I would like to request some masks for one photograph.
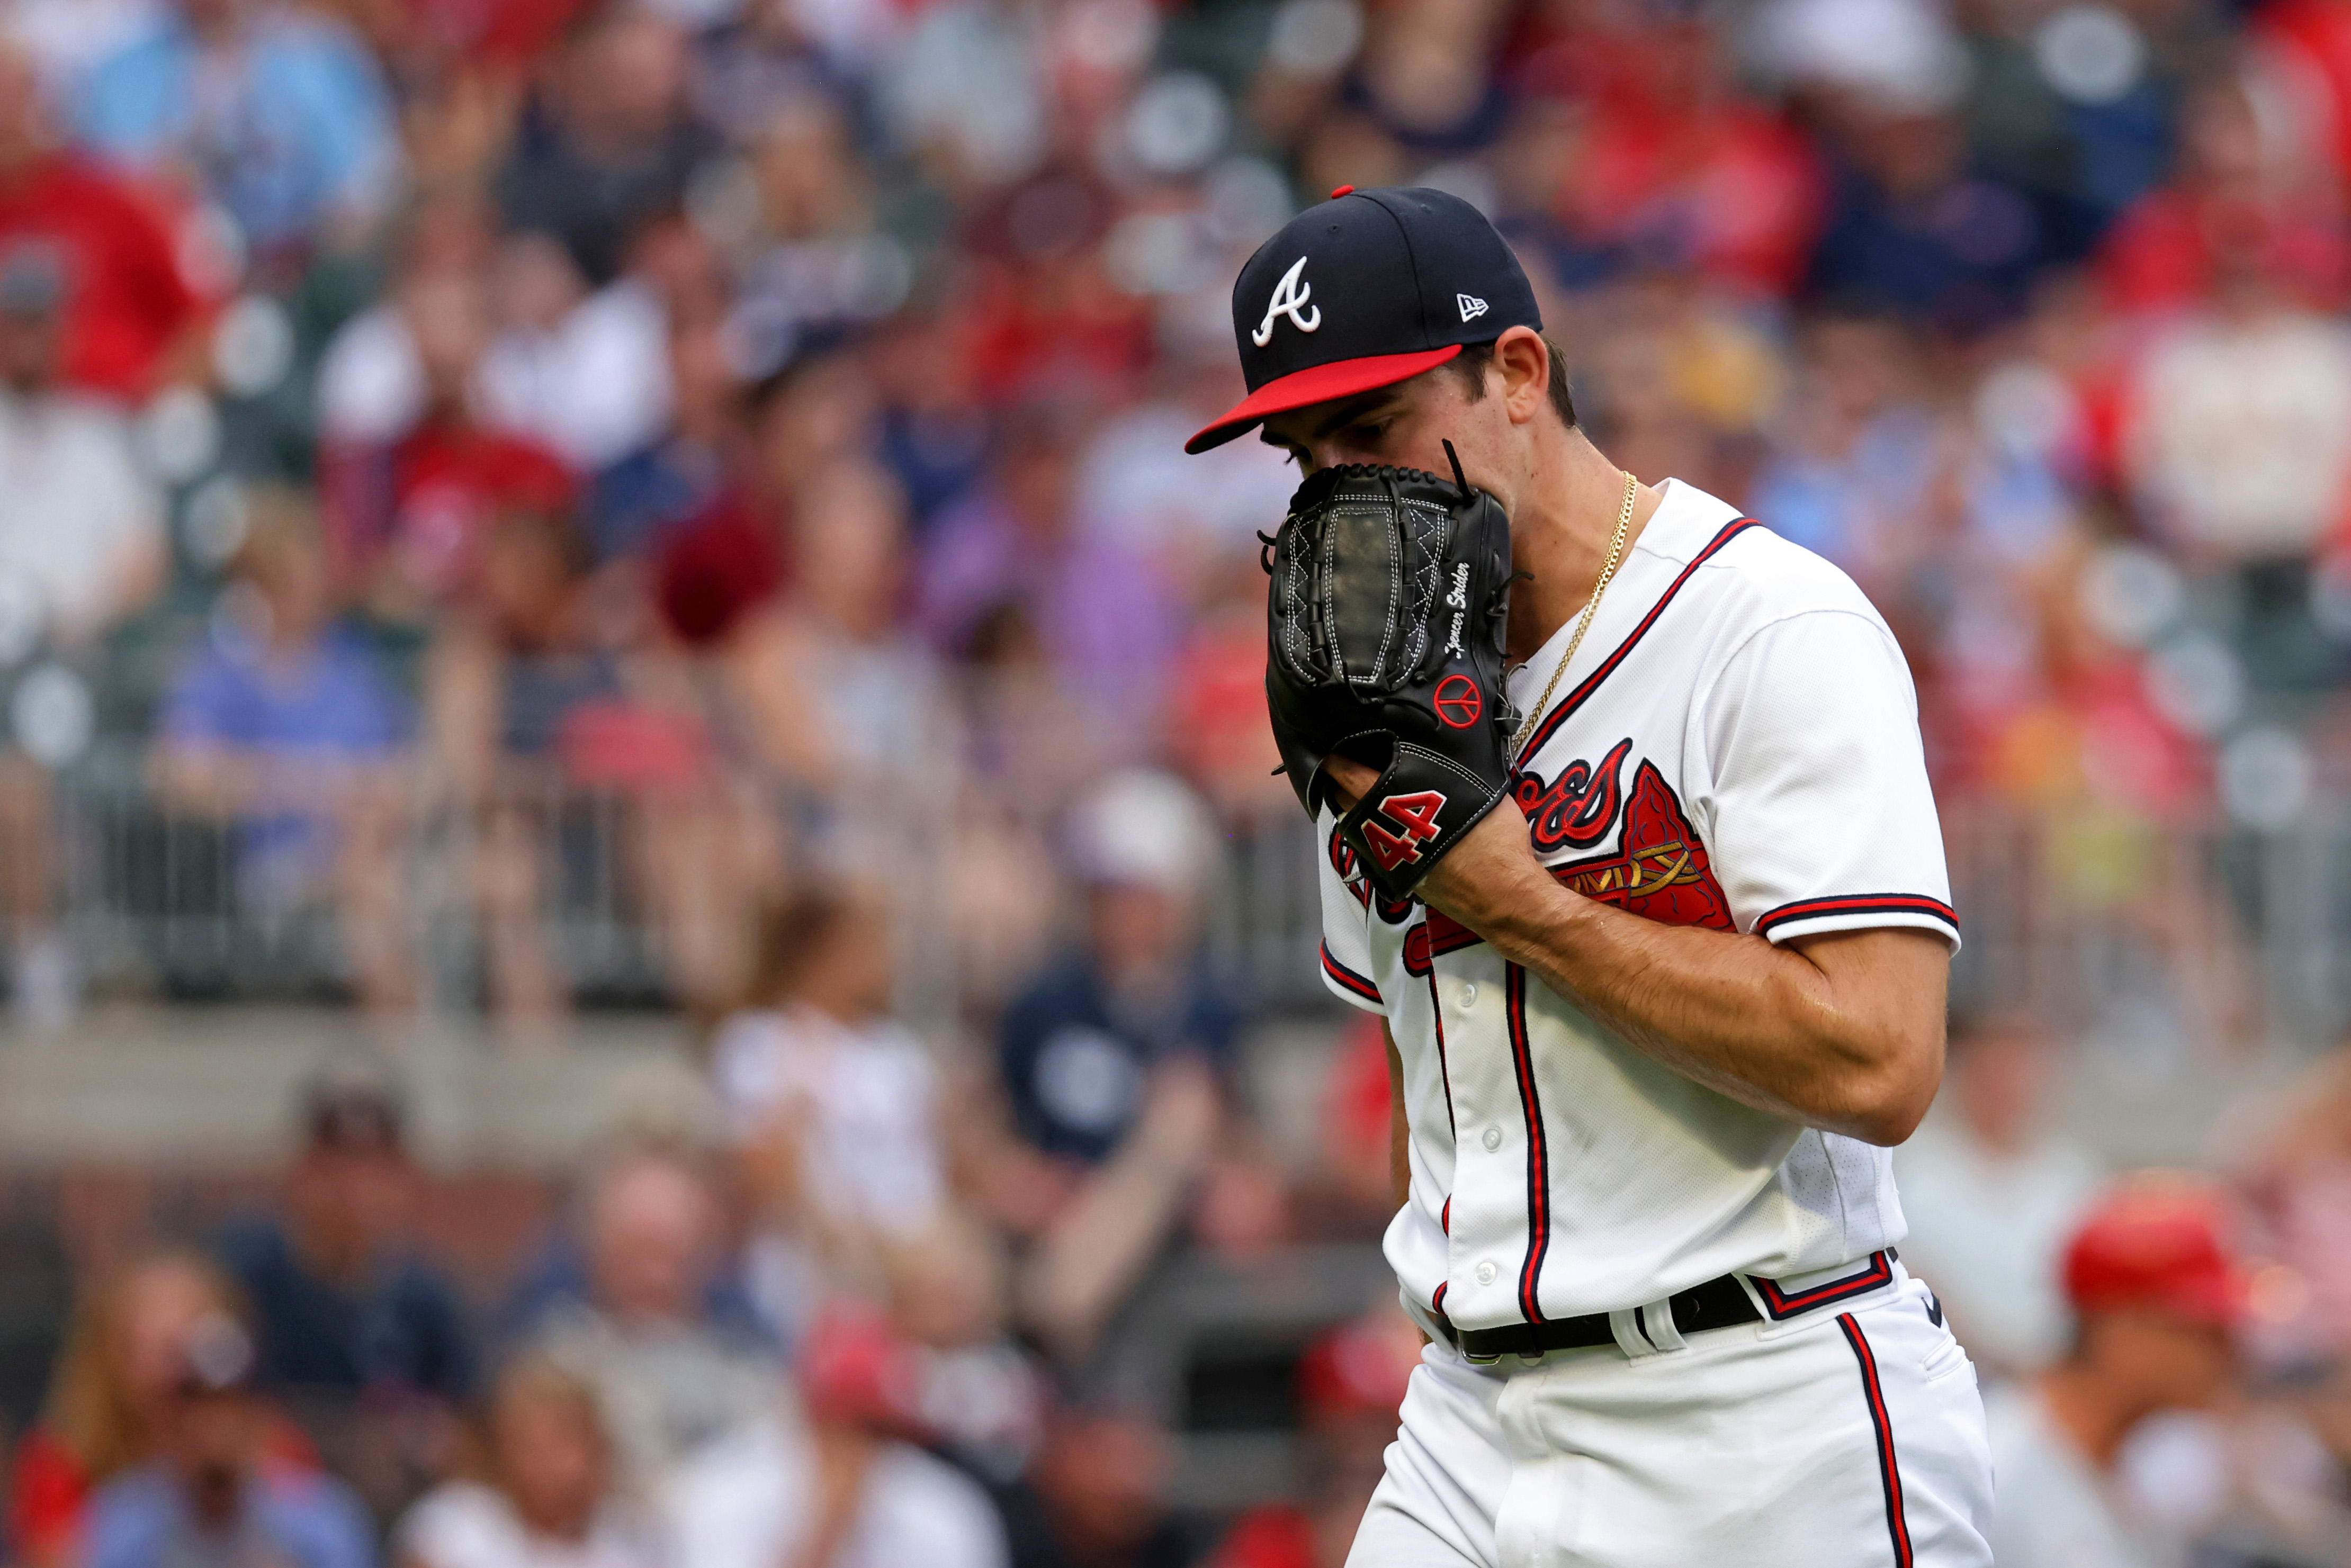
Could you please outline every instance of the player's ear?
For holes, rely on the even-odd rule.
[[[1549,350],[1541,335],[1528,327],[1514,325],[1495,340],[1490,373],[1499,376],[1504,408],[1512,423],[1524,424],[1536,417],[1547,402],[1549,388]]]

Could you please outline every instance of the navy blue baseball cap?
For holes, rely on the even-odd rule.
[[[1186,452],[1200,453],[1245,434],[1270,415],[1395,384],[1453,359],[1468,344],[1493,340],[1511,326],[1542,327],[1531,285],[1506,242],[1481,213],[1461,199],[1430,188],[1340,188],[1326,201],[1299,214],[1257,250],[1236,280],[1232,306],[1236,339],[1249,396],[1187,442]]]

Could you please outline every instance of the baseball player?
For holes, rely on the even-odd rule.
[[[1341,998],[1384,1017],[1395,1097],[1396,1214],[1384,1238],[1405,1303],[1430,1339],[1350,1563],[1653,1568],[1987,1564],[1991,1475],[1975,1369],[1895,1249],[1905,1233],[1888,1155],[1925,1113],[1940,1075],[1948,963],[1959,940],[1906,664],[1880,615],[1841,571],[1683,482],[1639,485],[1585,439],[1528,280],[1500,237],[1472,207],[1430,189],[1338,190],[1268,240],[1238,277],[1232,313],[1249,396],[1187,444],[1196,453],[1256,428],[1307,476],[1270,549],[1269,700],[1289,772],[1322,836],[1323,977]]]

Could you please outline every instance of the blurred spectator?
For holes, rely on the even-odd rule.
[[[1301,1360],[1297,1376],[1301,1453],[1297,1502],[1263,1505],[1242,1513],[1210,1562],[1213,1568],[1343,1568],[1358,1526],[1384,1470],[1384,1450],[1395,1438],[1410,1372],[1420,1364],[1423,1336],[1392,1304],[1386,1303],[1318,1337]]]
[[[946,1210],[928,1230],[890,1249],[887,1257],[893,1323],[920,1352],[914,1408],[934,1448],[993,1489],[1010,1483],[1025,1468],[1042,1435],[1050,1395],[1043,1371],[1009,1333],[1009,1264],[1002,1238],[963,1211]]]
[[[1328,1069],[1316,1106],[1316,1145],[1293,1197],[1301,1232],[1308,1237],[1378,1240],[1395,1214],[1391,1145],[1393,1114],[1384,1019],[1368,1015],[1340,1023],[1328,1057]]]
[[[713,132],[692,119],[686,99],[689,57],[685,39],[676,25],[649,9],[612,5],[590,8],[551,59],[544,89],[523,120],[508,162],[496,179],[496,196],[507,227],[517,232],[547,235],[560,243],[590,287],[600,287],[614,279],[639,225],[681,202],[697,168],[716,159],[721,145]]]
[[[2061,1254],[2087,1203],[2105,1181],[2101,1165],[2088,1150],[2045,1127],[2055,1082],[2053,1041],[2047,1029],[2025,1018],[1982,1019],[1954,1039],[1940,1110],[1896,1156],[1909,1235],[1903,1243],[1904,1260],[1933,1287],[1957,1333],[1980,1364],[1995,1373],[2026,1374],[2053,1360],[2063,1349],[2070,1323],[2060,1291]]]
[[[529,1336],[533,1348],[592,1385],[607,1420],[621,1482],[643,1494],[664,1471],[751,1416],[771,1395],[773,1369],[764,1354],[744,1335],[721,1326],[706,1314],[706,1291],[723,1262],[718,1201],[702,1170],[683,1154],[653,1145],[622,1151],[591,1176],[583,1205],[587,1296],[549,1309]]]
[[[1772,455],[1754,483],[1752,506],[1776,532],[1834,561],[1876,591],[1898,582],[1909,558],[1928,546],[1928,508],[1939,471],[1948,460],[1942,432],[1925,397],[1923,357],[1910,327],[1894,313],[1829,309],[1807,318],[1802,339],[1802,375],[1789,390]]]
[[[201,1563],[229,1568],[372,1568],[376,1552],[367,1517],[352,1491],[333,1478],[273,1462],[267,1454],[268,1410],[252,1390],[256,1352],[243,1328],[225,1313],[199,1317],[181,1336],[160,1456],[110,1482],[90,1502],[85,1563],[91,1568],[150,1568],[158,1563]]]
[[[58,146],[50,120],[49,94],[36,76],[30,59],[13,44],[0,40],[0,267],[19,256],[43,258],[57,271],[62,340],[57,378],[78,390],[129,402],[143,399],[165,377],[194,378],[200,371],[201,302],[183,273],[176,238],[160,200]]]
[[[474,382],[493,334],[492,303],[471,214],[433,212],[431,225],[413,237],[409,263],[395,286],[396,306],[352,323],[329,352],[320,382],[329,439],[321,465],[329,546],[339,586],[385,615],[416,620],[458,595],[479,571],[482,539],[494,517],[510,508],[561,513],[572,505],[573,481],[559,458],[540,444],[486,426]],[[377,353],[364,333],[384,333],[382,351],[392,359],[381,391],[349,392],[350,408],[338,414],[338,352],[349,351],[341,371],[363,386],[380,374],[361,363]],[[413,356],[415,398],[402,390],[402,354]]]
[[[2198,308],[2246,276],[2262,277],[2306,308],[2339,307],[2351,282],[2351,232],[2346,232],[2338,174],[2288,132],[2287,125],[2263,118],[2262,104],[2277,88],[2250,65],[2203,80],[2187,100],[2179,127],[2179,166],[2165,186],[2146,195],[2121,214],[2096,256],[2095,277],[2114,307],[2142,317]]]
[[[720,652],[783,591],[793,577],[793,516],[800,487],[836,465],[861,457],[872,441],[874,411],[871,383],[855,357],[837,350],[812,350],[796,356],[755,385],[748,397],[748,418],[730,453],[726,479],[699,511],[663,538],[653,570],[655,602],[668,632],[689,649]]]
[[[495,273],[501,330],[483,356],[476,382],[486,420],[503,431],[542,442],[577,473],[590,473],[622,458],[654,437],[669,418],[672,403],[666,311],[650,281],[625,275],[590,293],[562,246],[548,235],[526,232],[508,237],[500,248]]]
[[[743,390],[722,333],[716,328],[691,328],[674,332],[667,346],[675,402],[667,429],[648,444],[615,460],[597,474],[583,507],[583,522],[600,564],[646,560],[658,553],[667,530],[694,517],[716,496],[739,438]]]
[[[2351,1241],[2345,1233],[2351,1218],[2351,1051],[2338,1046],[2300,1073],[2278,1092],[2255,1103],[2240,1120],[2230,1157],[2236,1185],[2248,1195],[2278,1256],[2280,1271],[2268,1278],[2268,1349],[2313,1364],[2335,1362],[2351,1350]]]
[[[1075,510],[1074,446],[1081,434],[1069,412],[1031,405],[1012,414],[982,492],[940,515],[926,548],[917,597],[921,624],[943,651],[969,657],[991,617],[1011,608],[1041,643],[1064,702],[1076,705],[1114,746],[1137,746],[1155,722],[1178,626],[1165,580],[1125,541],[1083,528]]]
[[[233,1221],[222,1235],[220,1254],[255,1314],[258,1378],[303,1422],[332,1469],[355,1482],[376,1507],[388,1511],[410,1500],[422,1479],[445,1463],[455,1412],[471,1392],[475,1364],[457,1297],[443,1272],[417,1250],[410,1232],[420,1181],[402,1138],[403,1108],[372,1073],[343,1070],[318,1079],[304,1097],[305,1144],[282,1183],[283,1216],[251,1214]]]
[[[63,1568],[83,1562],[86,1513],[91,1493],[119,1475],[158,1456],[169,1429],[183,1372],[183,1347],[197,1323],[219,1321],[231,1312],[234,1289],[214,1264],[196,1253],[161,1249],[139,1254],[83,1293],[74,1311],[40,1422],[17,1441],[11,1461],[7,1521],[8,1537],[28,1568]],[[280,1416],[271,1416],[263,1444],[272,1463],[289,1469],[316,1468],[308,1440]]]
[[[64,258],[34,246],[0,251],[0,633],[17,660],[46,641],[57,653],[86,658],[97,639],[152,599],[162,587],[169,554],[160,499],[134,459],[127,428],[119,413],[62,389]],[[47,755],[0,746],[0,893],[9,922],[11,1003],[20,1021],[37,1029],[61,1028],[78,1008],[80,979],[76,957],[52,928],[51,770],[80,748],[78,741]],[[56,675],[88,701],[78,679],[61,670]]]
[[[761,1410],[723,1440],[683,1465],[663,1491],[677,1568],[851,1568],[868,1563],[937,1564],[937,1568],[1007,1568],[1003,1528],[985,1492],[969,1478],[906,1440],[919,1430],[919,1419],[906,1396],[912,1385],[905,1346],[867,1318],[844,1312],[824,1320],[803,1346],[799,1358],[804,1402],[769,1386]]]
[[[237,226],[240,240],[265,256],[311,247],[348,248],[362,238],[396,193],[401,161],[392,110],[379,68],[360,39],[327,15],[251,0],[184,0],[155,15],[144,35],[97,66],[78,89],[73,119],[78,140],[109,158],[183,183],[191,193],[217,202]]]
[[[2189,1179],[2158,1175],[2139,1177],[2102,1197],[2066,1245],[2063,1279],[2077,1327],[2069,1354],[2030,1383],[1995,1390],[1986,1399],[1995,1469],[2003,1479],[1992,1544],[2002,1568],[2070,1568],[2084,1563],[2156,1564],[2176,1560],[2185,1542],[2162,1539],[2162,1521],[2132,1506],[2116,1469],[2127,1439],[2144,1423],[2165,1411],[2207,1408],[2222,1396],[2236,1371],[2231,1329],[2241,1318],[2244,1293],[2214,1192]]]
[[[485,1418],[479,1478],[450,1481],[421,1500],[402,1521],[393,1542],[401,1568],[653,1568],[664,1561],[653,1538],[653,1522],[616,1492],[613,1457],[596,1394],[588,1383],[549,1360],[523,1359],[508,1364],[496,1378]]]
[[[483,921],[486,978],[492,1008],[509,1027],[541,1031],[565,1012],[569,987],[548,951],[545,925],[554,874],[563,870],[552,831],[570,798],[601,792],[632,806],[608,851],[630,867],[664,944],[671,983],[689,1004],[708,1007],[739,985],[736,934],[760,885],[760,862],[734,830],[745,824],[739,803],[717,789],[709,740],[684,695],[661,686],[646,664],[616,648],[598,613],[585,541],[562,516],[520,510],[496,515],[484,530],[468,601],[430,650],[425,699],[438,757],[460,801],[475,813],[478,835],[472,856],[474,894]]]
[[[314,509],[294,492],[264,488],[246,497],[246,528],[232,577],[204,639],[183,658],[157,718],[156,779],[165,799],[181,809],[234,819],[237,836],[239,895],[250,908],[290,913],[323,893],[335,905],[358,998],[372,1012],[405,1007],[413,998],[401,854],[406,821],[402,755],[413,727],[410,706],[366,640],[339,622]]]
[[[750,192],[755,219],[735,243],[741,279],[730,325],[754,359],[780,359],[811,335],[859,327],[898,308],[912,284],[911,260],[897,241],[876,231],[875,184],[858,157],[846,109],[826,93],[806,92],[778,99],[748,142]]]
[[[863,463],[839,461],[806,477],[796,494],[792,526],[793,580],[776,613],[749,622],[726,653],[732,688],[775,770],[821,793],[835,858],[889,870],[893,878],[919,879],[954,847],[944,825],[925,825],[958,795],[959,726],[940,660],[902,624],[907,559],[904,502],[888,474]],[[904,766],[908,738],[921,737],[927,764],[915,774]]]
[[[1813,298],[1891,310],[1966,335],[2004,323],[2018,311],[2033,274],[2064,252],[2069,238],[2059,215],[2016,187],[1972,168],[1967,130],[1958,114],[1968,72],[1965,55],[1938,8],[1904,0],[1790,0],[1766,13],[1778,68],[1812,97],[1834,157],[1827,213],[1803,285]]]
[[[944,1186],[936,1075],[925,1047],[892,1017],[895,969],[891,913],[873,889],[817,887],[803,892],[763,916],[752,1006],[722,1024],[712,1047],[714,1085],[763,1215],[749,1260],[757,1297],[770,1323],[787,1339],[831,1288],[872,1277],[876,1249],[908,1243],[938,1221]]]
[[[1056,1413],[1022,1486],[1009,1494],[1005,1502],[1011,1568],[1181,1568],[1198,1560],[1200,1544],[1189,1524],[1173,1515],[1165,1498],[1175,1462],[1167,1435],[1145,1417],[1125,1411],[1071,1406]]]
[[[1089,908],[1085,939],[1007,1009],[999,1036],[999,1074],[1010,1117],[1009,1137],[995,1154],[985,1179],[1001,1218],[1037,1239],[1020,1292],[1026,1318],[1061,1356],[1081,1361],[1181,1224],[1196,1184],[1207,1174],[1225,1134],[1224,1088],[1238,1017],[1205,974],[1196,943],[1196,894],[1214,845],[1196,799],[1169,777],[1137,773],[1114,777],[1080,809],[1072,839]]]

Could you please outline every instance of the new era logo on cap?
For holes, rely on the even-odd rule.
[[[1188,451],[1200,452],[1245,433],[1270,414],[1359,393],[1407,379],[1457,356],[1468,343],[1489,341],[1515,325],[1540,329],[1541,322],[1531,287],[1507,244],[1480,213],[1457,197],[1427,188],[1342,189],[1331,200],[1300,214],[1260,247],[1243,268],[1232,296],[1233,324],[1249,396],[1186,444]]]

